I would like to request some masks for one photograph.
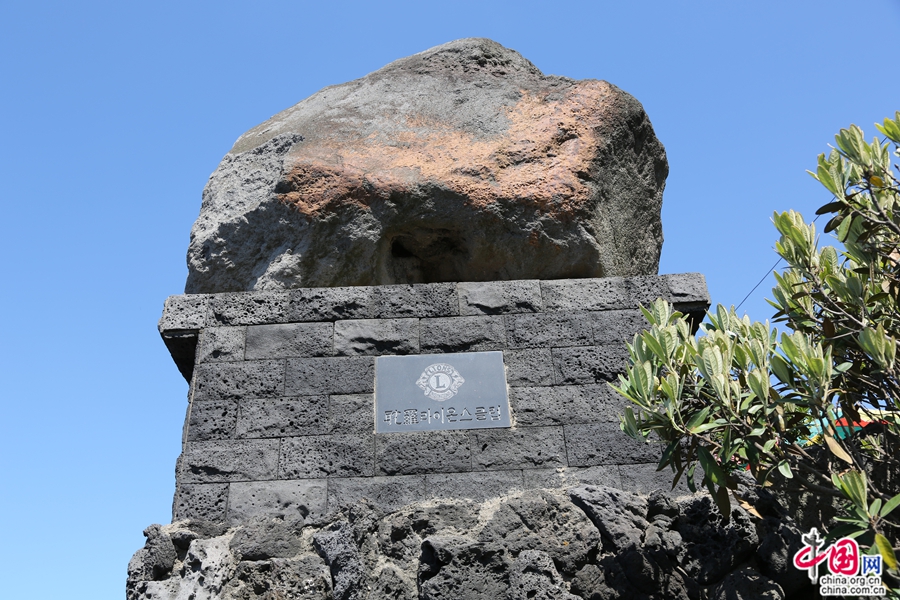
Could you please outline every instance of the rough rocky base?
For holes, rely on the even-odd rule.
[[[127,600],[164,599],[284,600],[289,599],[380,600],[384,599],[513,600],[715,599],[798,599],[819,597],[804,573],[793,568],[789,559],[800,546],[800,530],[769,495],[758,495],[750,500],[761,517],[754,516],[735,506],[727,524],[706,495],[677,497],[654,491],[649,497],[600,486],[581,486],[565,491],[534,490],[481,503],[462,501],[427,501],[386,513],[362,500],[321,519],[256,519],[237,527],[194,520],[147,528],[147,545],[136,553],[128,567]]]

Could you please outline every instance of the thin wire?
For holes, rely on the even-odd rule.
[[[772,266],[752,289],[747,294],[740,303],[735,310],[738,311],[743,304],[752,294],[767,278],[774,270],[784,259],[780,257],[777,262]]]
[[[770,268],[753,288],[747,294],[740,303],[735,310],[738,311],[743,304],[753,293],[766,279],[784,259],[780,257],[776,263]],[[821,215],[817,215],[813,221],[814,224]]]
[[[765,274],[743,299],[740,303],[735,310],[739,310],[742,305],[765,280],[775,269],[784,259],[780,258]],[[889,137],[885,136],[882,139],[882,143],[887,143]],[[821,215],[817,215],[813,221],[814,224]]]

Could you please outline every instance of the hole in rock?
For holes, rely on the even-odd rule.
[[[466,281],[472,279],[469,251],[463,237],[459,232],[443,229],[423,228],[387,237],[389,251],[383,260],[391,277],[395,283],[428,283],[452,281]]]
[[[397,238],[393,240],[391,247],[391,256],[398,258],[413,258],[416,256],[406,248],[403,243],[402,239]]]

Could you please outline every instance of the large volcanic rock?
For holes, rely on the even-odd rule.
[[[239,526],[186,520],[145,530],[147,544],[130,560],[126,590],[128,600],[180,599],[271,600],[286,598],[308,600],[651,600],[812,599],[820,597],[803,572],[794,568],[789,558],[801,547],[801,531],[791,518],[774,512],[778,506],[756,501],[756,511],[770,509],[763,522],[755,523],[751,514],[734,505],[729,523],[723,520],[708,496],[678,497],[657,492],[648,497],[600,486],[580,486],[567,490],[531,490],[479,503],[468,500],[423,501],[389,512],[362,500],[321,518],[285,515],[281,518],[259,518]],[[778,548],[761,544],[760,533],[779,542]]]
[[[404,58],[358,80],[326,88],[242,135],[211,177],[204,192],[201,213],[192,230],[186,293],[329,286],[656,274],[662,240],[660,207],[668,167],[664,151],[639,101],[607,82],[546,76],[519,54],[487,39],[462,39]]]

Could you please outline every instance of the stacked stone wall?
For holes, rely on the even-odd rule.
[[[466,498],[478,500],[533,488],[556,488],[590,482],[638,492],[664,486],[669,475],[655,473],[659,447],[632,441],[619,431],[618,416],[626,403],[607,386],[623,369],[628,355],[624,343],[645,326],[638,307],[663,296],[684,312],[702,314],[709,302],[702,274],[543,281],[533,280],[304,289],[169,297],[159,328],[178,366],[191,383],[182,452],[177,467],[173,519],[196,518],[237,524],[258,516],[323,514],[361,498],[389,510],[427,498]],[[501,350],[505,365],[513,427],[509,428],[374,434],[374,369],[376,356]]]

